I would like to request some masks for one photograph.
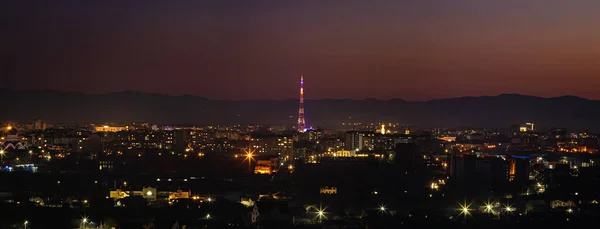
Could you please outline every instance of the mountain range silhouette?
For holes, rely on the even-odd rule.
[[[103,94],[91,94],[47,90],[29,91],[17,91],[9,89],[0,89],[0,99],[4,104],[0,115],[0,119],[20,122],[31,122],[36,116],[50,123],[74,124],[115,122],[120,123],[130,123],[136,121],[144,121],[156,124],[272,124],[293,126],[296,122],[298,106],[298,99],[274,100],[243,100],[237,101],[215,100],[189,95],[177,96],[129,91]],[[466,127],[497,128],[507,128],[511,125],[534,121],[537,128],[545,129],[557,127],[581,130],[596,131],[600,130],[600,101],[571,96],[548,98],[515,94],[503,94],[496,96],[466,97],[420,101],[407,101],[400,99],[379,100],[375,99],[354,100],[346,99],[331,99],[305,100],[306,119],[308,125],[326,128],[339,128],[342,122],[393,122],[409,126],[449,128]]]

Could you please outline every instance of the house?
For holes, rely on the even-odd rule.
[[[569,200],[570,201],[568,201],[555,200],[551,202],[551,207],[552,209],[559,208],[568,208],[575,207],[575,203],[574,202]]]
[[[260,228],[284,228],[292,224],[292,217],[287,201],[266,200],[255,202],[251,217],[251,222]]]

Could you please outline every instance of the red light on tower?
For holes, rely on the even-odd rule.
[[[297,130],[300,132],[304,132],[306,129],[306,127],[304,115],[304,102],[303,83],[303,75],[301,75],[300,84],[300,91],[299,110],[297,126]]]

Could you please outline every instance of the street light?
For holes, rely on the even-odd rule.
[[[27,228],[28,221],[26,219],[24,222],[24,229],[28,229]]]
[[[319,222],[323,222],[322,221],[323,218],[327,219],[326,214],[325,216],[327,207],[323,208],[321,204],[318,209],[317,207],[312,206],[318,211],[316,212],[317,214],[316,218],[318,218]]]
[[[384,204],[380,204],[382,205],[379,205],[379,212],[382,213],[386,213],[386,209],[387,210],[385,205]]]
[[[493,204],[492,202],[488,200],[488,202],[485,202],[485,211],[488,213],[493,213]]]
[[[490,204],[486,205],[486,211],[489,213],[493,212],[492,211],[492,205],[488,205]]]
[[[320,210],[318,212],[318,217],[320,218],[324,217],[324,211]]]
[[[470,211],[469,206],[470,208],[471,204],[468,204],[465,202],[461,204],[459,202],[460,210],[460,214],[458,215],[464,215],[465,219],[467,216],[468,215],[470,215]]]
[[[251,169],[251,163],[253,159],[254,161],[253,155],[254,151],[249,145],[248,149],[244,149],[244,151],[246,154],[246,158],[243,160],[248,160],[248,169],[250,173],[252,172]]]
[[[85,228],[85,224],[86,224],[88,220],[87,217],[83,217],[82,220],[82,228]]]
[[[505,211],[508,213],[513,212],[515,209],[510,205],[505,205]]]

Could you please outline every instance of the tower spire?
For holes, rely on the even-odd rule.
[[[304,132],[306,127],[304,115],[304,102],[303,79],[303,75],[301,75],[300,84],[300,92],[299,109],[297,126],[297,130],[300,132]]]

